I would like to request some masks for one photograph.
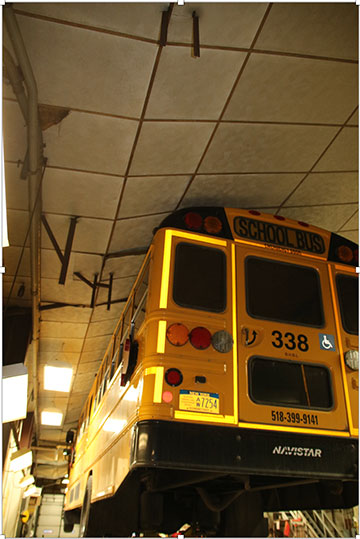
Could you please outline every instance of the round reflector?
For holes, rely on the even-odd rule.
[[[340,260],[344,262],[351,262],[353,258],[353,253],[350,247],[349,247],[345,245],[341,245],[341,246],[337,248],[336,253],[339,259]]]
[[[187,227],[188,228],[192,230],[199,230],[202,226],[203,220],[200,214],[193,212],[189,212],[185,215],[184,220]]]
[[[175,368],[171,368],[166,371],[165,375],[165,379],[167,383],[171,386],[175,387],[181,384],[183,380],[183,376],[180,370],[179,370]]]
[[[164,402],[168,403],[172,402],[173,398],[173,394],[169,391],[164,391],[162,395],[162,398]]]
[[[209,216],[205,218],[204,223],[204,230],[210,234],[217,234],[221,231],[222,227],[222,223],[220,219],[216,217],[210,216]]]
[[[166,335],[168,340],[172,345],[177,346],[181,346],[185,345],[188,341],[189,337],[189,331],[186,326],[180,323],[176,323],[171,325],[167,328]]]
[[[228,332],[224,330],[221,330],[217,332],[212,336],[212,344],[215,350],[222,353],[226,353],[232,350],[233,345],[233,341],[232,337]]]
[[[348,367],[353,370],[359,370],[359,354],[358,350],[348,350],[345,354],[345,362]]]
[[[191,344],[196,348],[201,350],[205,349],[209,347],[211,343],[211,334],[209,330],[203,327],[196,327],[191,331],[189,336]]]

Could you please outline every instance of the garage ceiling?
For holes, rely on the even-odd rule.
[[[312,223],[358,242],[358,65],[357,6],[353,3],[201,3],[184,4],[146,3],[13,3],[13,8],[37,84],[46,163],[42,177],[42,198],[40,308],[40,338],[37,364],[36,411],[55,407],[65,414],[61,428],[37,426],[37,444],[45,446],[64,444],[66,430],[76,426],[80,412],[128,294],[152,238],[152,230],[173,210],[192,205],[214,205],[257,209]],[[3,122],[9,247],[4,248],[4,307],[31,307],[28,181],[20,178],[27,147],[27,128],[5,70],[3,93]],[[43,390],[43,366],[54,360],[73,364],[74,376],[70,394]],[[46,228],[47,223],[63,254],[73,216],[77,218],[65,284],[58,284],[62,263]],[[107,285],[113,273],[111,308],[107,310],[108,288],[96,288],[95,306],[91,307],[93,275]],[[38,452],[37,475],[49,476],[45,452]],[[193,27],[198,16],[200,57],[194,57]],[[6,27],[3,43],[18,64]],[[29,373],[34,368],[32,355],[28,356]],[[30,396],[35,393],[30,379]]]

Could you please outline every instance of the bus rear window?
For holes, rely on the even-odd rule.
[[[226,307],[226,258],[225,253],[218,249],[185,243],[179,243],[176,248],[173,291],[173,298],[176,303],[181,306],[193,309],[197,309],[214,312],[223,312]]]
[[[323,327],[324,321],[320,285],[318,274],[313,268],[252,257],[248,257],[246,261],[246,280],[247,310],[250,315],[257,318],[317,327]]]
[[[249,384],[250,394],[253,401],[260,404],[269,404],[283,406],[291,406],[307,408],[330,409],[333,405],[330,376],[329,370],[326,367],[282,360],[275,360],[256,357],[252,357],[249,363]]]
[[[358,277],[340,274],[336,278],[337,289],[338,293],[342,324],[345,331],[351,334],[358,334]]]

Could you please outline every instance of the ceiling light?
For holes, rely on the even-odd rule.
[[[62,412],[58,412],[47,410],[45,410],[41,412],[41,424],[43,425],[56,426],[60,426],[62,422],[63,416]]]
[[[33,475],[27,474],[29,475],[25,475],[19,482],[19,487],[24,488],[35,482],[35,479]]]
[[[30,467],[32,464],[32,451],[28,449],[22,449],[12,453],[10,459],[10,470],[15,472]]]
[[[27,368],[21,363],[5,366],[4,365],[2,372],[2,413],[2,421],[7,422],[25,418],[27,414],[27,397],[28,379]]]
[[[60,362],[56,362],[57,364],[56,366],[50,365],[45,365],[44,370],[44,389],[65,392],[69,392],[71,384],[72,378],[72,367],[65,363]]]
[[[62,484],[69,484],[69,479],[68,478],[64,478],[62,481]]]

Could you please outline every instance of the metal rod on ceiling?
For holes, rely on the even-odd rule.
[[[39,334],[40,320],[39,308],[40,302],[40,235],[41,213],[41,198],[38,194],[40,185],[43,161],[43,147],[42,134],[40,128],[38,109],[38,97],[37,86],[26,50],[14,12],[11,6],[4,6],[4,13],[5,26],[15,52],[16,58],[23,76],[27,92],[27,116],[25,120],[27,124],[29,164],[29,212],[33,214],[30,233],[31,286],[32,308],[32,373],[34,393],[34,401],[35,437],[39,439],[38,396],[38,375]],[[25,102],[21,90],[19,105],[24,115]],[[11,78],[11,68],[7,67],[8,74]],[[9,59],[6,54],[3,59]],[[18,86],[19,80],[15,79]]]

